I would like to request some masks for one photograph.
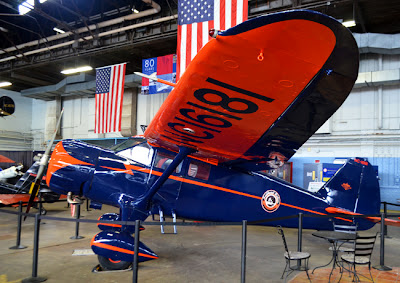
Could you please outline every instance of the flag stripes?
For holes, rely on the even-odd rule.
[[[121,131],[122,106],[125,77],[126,63],[109,66],[96,69],[96,82],[95,111],[95,133],[102,133],[117,132]]]
[[[179,78],[200,49],[211,39],[208,34],[210,29],[225,30],[247,20],[248,10],[248,0],[180,0],[178,3],[178,30],[177,53],[178,62],[177,63],[177,78]]]

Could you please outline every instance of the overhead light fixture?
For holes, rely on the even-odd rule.
[[[18,10],[20,15],[23,15],[27,13],[33,9],[34,9],[35,4],[34,1],[36,0],[26,0],[18,6]],[[48,0],[39,0],[40,5]]]
[[[342,25],[346,27],[352,27],[356,26],[356,22],[353,20],[349,20],[351,21],[346,21],[342,22]]]
[[[53,30],[57,32],[63,34],[61,33],[65,33],[65,31],[60,29],[56,27],[54,27]]]
[[[27,0],[25,1],[21,4],[18,6],[18,10],[20,15],[23,15],[27,13],[31,10],[34,9],[34,0]]]
[[[91,66],[82,66],[80,67],[68,69],[61,71],[62,74],[70,74],[82,72],[89,71],[93,69]]]
[[[0,82],[0,87],[3,87],[10,86],[13,84],[11,82],[3,81],[5,82]]]
[[[138,11],[134,5],[131,10],[134,12],[132,13],[139,13],[139,9]]]

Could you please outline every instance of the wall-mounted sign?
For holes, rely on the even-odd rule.
[[[15,104],[13,100],[9,97],[7,96],[4,96],[0,97],[0,117],[8,116],[13,114],[15,110]]]

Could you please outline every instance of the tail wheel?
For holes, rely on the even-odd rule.
[[[121,261],[119,260],[115,261],[109,258],[99,255],[98,256],[98,260],[100,264],[104,269],[111,270],[124,270],[128,268],[133,263],[131,262]]]

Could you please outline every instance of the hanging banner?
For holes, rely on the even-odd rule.
[[[164,56],[146,59],[142,59],[142,73],[152,76],[174,83],[176,83],[176,55],[174,54]],[[147,78],[142,78],[142,85],[141,94],[147,95],[149,94],[153,94],[168,93],[172,91],[173,87],[151,80]]]

